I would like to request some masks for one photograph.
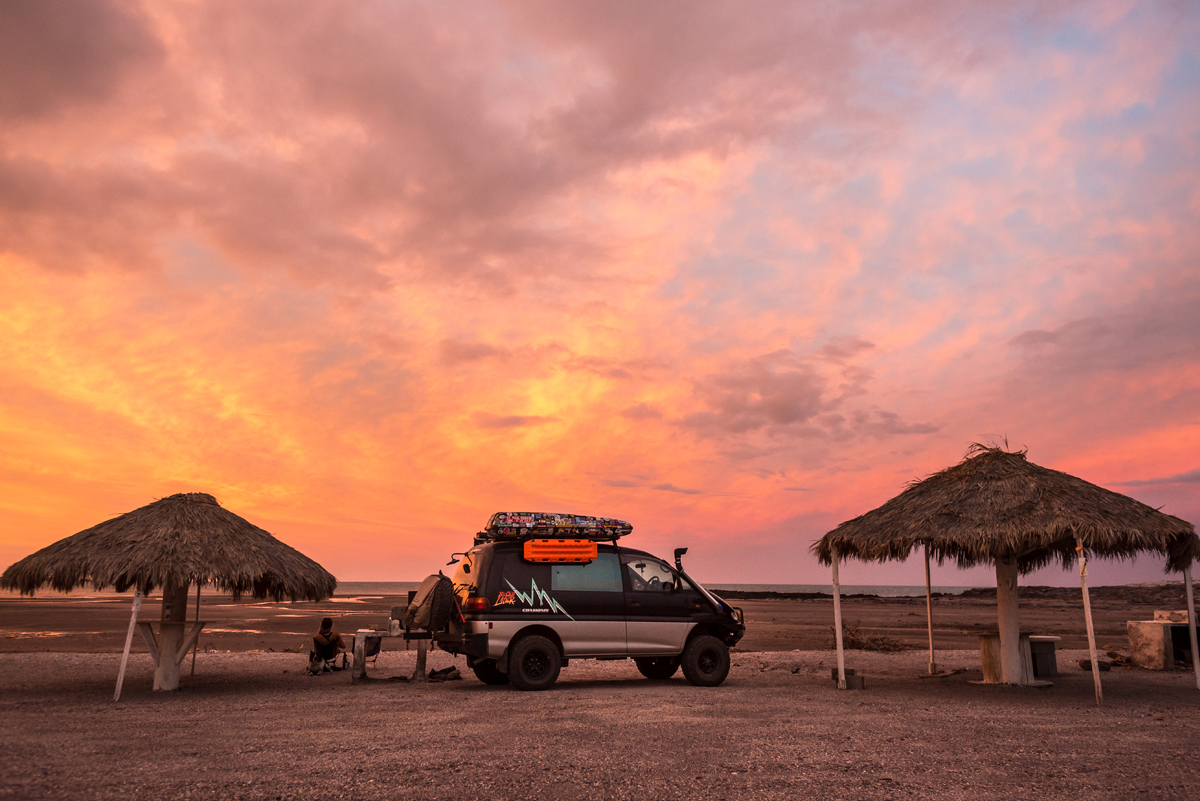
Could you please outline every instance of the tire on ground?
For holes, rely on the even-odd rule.
[[[484,683],[490,685],[504,685],[509,683],[509,679],[507,675],[499,670],[495,660],[485,659],[476,659],[471,667],[474,673],[479,680]]]
[[[508,677],[511,684],[521,690],[544,690],[549,688],[556,682],[561,666],[561,656],[555,643],[542,635],[525,635],[510,648]]]
[[[690,640],[685,647],[681,658],[684,675],[691,684],[698,686],[718,686],[726,679],[730,668],[730,660],[728,648],[720,639],[710,635],[698,635]]]
[[[681,660],[677,657],[635,657],[634,661],[639,671],[646,678],[654,680],[665,680],[670,678],[677,672]]]

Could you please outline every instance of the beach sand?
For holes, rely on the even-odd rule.
[[[111,700],[129,608],[127,599],[80,601],[49,594],[33,599],[0,598],[4,636],[0,662],[0,799],[321,798],[671,799],[678,798],[1200,798],[1200,695],[1192,672],[1116,669],[1103,673],[1105,706],[1096,708],[1091,675],[1075,663],[1086,655],[1072,640],[1057,658],[1061,674],[1047,690],[979,684],[978,644],[964,630],[994,622],[994,608],[984,600],[943,601],[934,612],[940,639],[958,646],[938,654],[939,667],[965,671],[946,678],[922,678],[929,657],[923,649],[896,653],[848,652],[847,664],[866,677],[866,690],[837,692],[829,675],[836,656],[825,648],[831,617],[828,601],[743,601],[750,632],[735,654],[729,679],[719,688],[695,688],[679,676],[667,682],[645,681],[629,662],[573,661],[549,693],[524,693],[478,683],[460,658],[431,653],[429,668],[457,664],[465,680],[419,686],[388,678],[411,675],[416,652],[385,650],[368,683],[352,684],[346,672],[307,676],[304,655],[309,631],[320,616],[335,612],[344,631],[378,620],[390,599],[342,599],[326,604],[234,604],[215,595],[201,615],[224,630],[205,637],[193,677],[186,659],[179,693],[152,693],[152,664],[143,652],[132,657],[121,702]],[[924,644],[924,602],[850,599],[845,614],[896,639]],[[1023,628],[1047,633],[1084,628],[1067,601],[1022,601]],[[1152,611],[1125,606],[1098,610],[1103,639],[1124,642],[1124,619],[1147,618]],[[63,634],[27,637],[37,627]]]

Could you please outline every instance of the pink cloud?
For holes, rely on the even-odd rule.
[[[665,549],[685,537],[718,580],[821,581],[803,546],[827,529],[889,498],[909,480],[957,461],[969,441],[1009,435],[1040,463],[1164,498],[1174,513],[1200,515],[1194,482],[1158,480],[1191,475],[1200,341],[1195,319],[1200,93],[1188,47],[1200,25],[1195,13],[1143,4],[873,4],[869,7],[655,3],[414,6],[367,3],[81,4],[71,16],[23,3],[0,24],[0,485],[11,502],[0,513],[5,531],[34,531],[0,543],[10,562],[37,546],[170,491],[207,490],[296,539],[346,578],[412,579],[498,508],[572,509],[633,519],[640,543]],[[353,575],[360,551],[379,557],[380,575]]]

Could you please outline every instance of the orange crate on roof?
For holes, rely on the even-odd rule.
[[[588,540],[539,539],[531,539],[524,542],[524,560],[532,562],[563,563],[589,563],[597,557],[598,551],[597,542]]]

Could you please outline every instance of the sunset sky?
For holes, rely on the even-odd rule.
[[[175,492],[203,492],[317,560],[342,580],[417,580],[441,567],[497,511],[560,511],[627,518],[635,531],[623,542],[668,556],[679,545],[698,580],[723,583],[818,583],[829,579],[807,548],[827,530],[890,499],[910,481],[958,462],[972,441],[1028,448],[1029,458],[1200,523],[1200,4],[1189,2],[704,2],[20,2],[0,12],[0,569],[62,537]],[[845,566],[846,583],[921,584],[923,564]],[[1094,565],[1097,584],[1161,579],[1163,558]],[[989,584],[995,575],[935,568],[935,585]],[[1075,584],[1076,574],[1054,568],[1024,582]]]

